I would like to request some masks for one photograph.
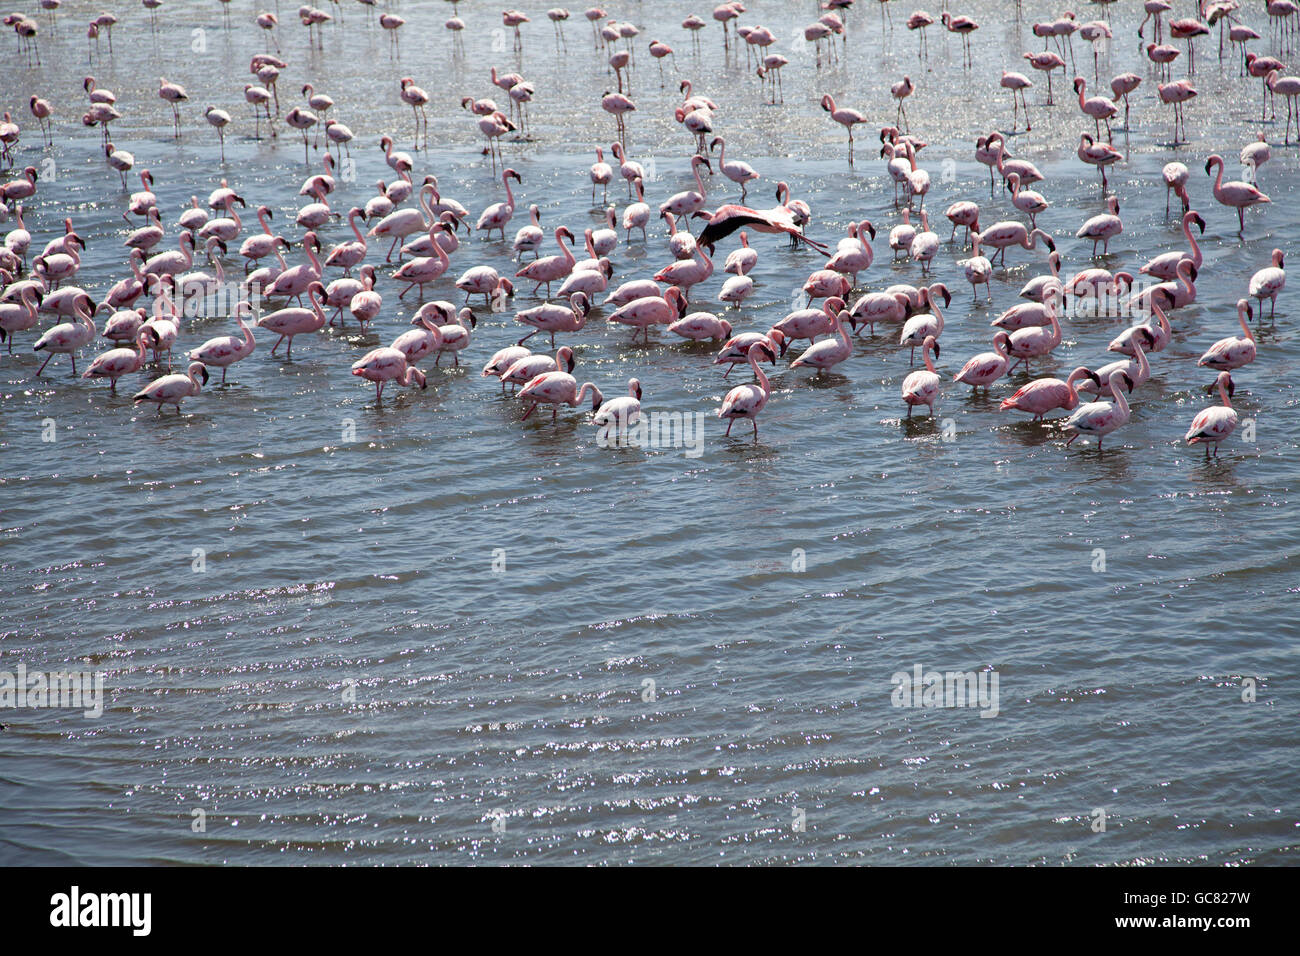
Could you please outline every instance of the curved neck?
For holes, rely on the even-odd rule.
[[[503,175],[503,180],[507,197],[507,205],[513,210],[515,203],[508,176]]]
[[[923,348],[923,360],[928,371],[933,374],[937,374],[936,369],[932,361],[930,348]]]
[[[1127,416],[1130,410],[1128,402],[1122,391],[1119,387],[1116,380],[1116,376],[1114,374],[1109,382],[1110,390],[1116,406],[1120,411],[1123,416]]]
[[[267,211],[259,210],[258,214],[258,218],[263,230],[266,235],[272,235],[272,233],[267,220]]]
[[[356,223],[356,220],[358,213],[354,211],[349,216],[349,222],[357,241],[364,247],[367,244]]]
[[[747,355],[748,363],[753,371],[758,381],[759,386],[765,396],[771,395],[771,388],[769,380],[767,376],[757,363],[756,355],[752,354]]]
[[[1239,305],[1237,311],[1237,316],[1245,337],[1252,342],[1256,341],[1246,321],[1245,309]]]
[[[1224,384],[1221,381],[1217,383],[1218,389],[1223,405],[1228,408],[1233,408],[1231,401]]]
[[[1198,268],[1202,265],[1203,259],[1202,253],[1198,243],[1191,230],[1192,220],[1188,217],[1184,217],[1183,228],[1184,234],[1191,247],[1192,254],[1191,259],[1194,265]]]
[[[705,189],[699,170],[701,164],[698,161],[692,164],[693,168],[693,172],[699,194],[703,197],[705,194]]]

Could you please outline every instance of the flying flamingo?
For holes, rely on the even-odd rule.
[[[1253,317],[1253,311],[1248,300],[1243,298],[1237,301],[1237,317],[1243,331],[1243,336],[1230,336],[1217,341],[1198,359],[1198,366],[1203,366],[1222,371],[1232,370],[1253,362],[1256,356],[1256,342],[1246,320]]]
[[[201,387],[207,384],[209,377],[206,367],[201,362],[192,362],[185,374],[170,374],[156,379],[133,397],[133,402],[152,401],[157,404],[159,416],[166,404],[173,404],[180,415],[180,402],[187,397],[200,395]]]
[[[187,353],[187,358],[193,361],[202,362],[205,366],[214,365],[222,368],[222,385],[226,385],[226,376],[229,366],[246,358],[254,352],[256,345],[251,329],[245,324],[244,317],[251,316],[251,305],[246,301],[241,301],[236,305],[235,319],[243,335],[227,335],[211,338],[198,348]]]
[[[737,385],[728,392],[717,414],[719,418],[727,418],[729,422],[726,433],[728,437],[732,426],[739,417],[751,420],[755,442],[758,436],[757,419],[770,397],[772,390],[768,377],[758,365],[759,360],[766,360],[772,363],[776,361],[776,352],[769,342],[758,341],[748,347],[746,358],[756,378],[756,383]]]
[[[1185,436],[1185,441],[1191,444],[1201,443],[1205,444],[1207,460],[1210,455],[1210,446],[1214,445],[1214,454],[1217,458],[1219,445],[1231,435],[1238,423],[1238,416],[1231,403],[1231,398],[1235,392],[1235,387],[1229,371],[1221,371],[1212,385],[1206,391],[1212,391],[1217,388],[1222,401],[1221,405],[1207,407],[1197,414]]]
[[[1235,207],[1239,214],[1240,231],[1244,231],[1244,213],[1246,208],[1259,204],[1272,202],[1269,198],[1253,185],[1242,181],[1223,182],[1224,160],[1216,154],[1209,157],[1205,165],[1206,175],[1211,175],[1212,168],[1217,164],[1218,172],[1213,188],[1215,199],[1225,206]]]
[[[1099,452],[1105,436],[1126,424],[1130,420],[1131,411],[1122,389],[1125,385],[1131,390],[1131,383],[1123,371],[1115,370],[1110,375],[1108,383],[1113,402],[1102,401],[1090,402],[1079,406],[1061,426],[1073,433],[1066,443],[1067,448],[1080,434],[1096,435]]]
[[[940,347],[934,336],[930,335],[926,337],[922,345],[923,358],[926,368],[909,373],[903,381],[901,388],[901,396],[908,408],[909,419],[915,406],[927,405],[931,418],[934,413],[934,403],[938,399],[940,390],[940,380],[931,357],[932,352],[936,360],[940,353]]]

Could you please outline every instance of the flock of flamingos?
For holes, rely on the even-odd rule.
[[[1132,13],[1141,1],[1093,0],[1099,19],[1081,23],[1074,14],[1030,26],[1044,48],[1023,54],[1032,74],[1006,71],[999,84],[1011,96],[1013,130],[978,137],[973,154],[1005,187],[1023,218],[981,226],[976,202],[956,201],[944,211],[953,228],[947,240],[931,230],[922,140],[910,133],[905,103],[917,85],[906,75],[891,87],[894,104],[873,103],[883,158],[901,220],[887,231],[889,251],[919,263],[923,282],[857,294],[859,277],[872,268],[878,231],[870,221],[853,222],[833,248],[806,234],[814,199],[797,199],[783,181],[770,209],[745,205],[761,173],[733,156],[716,130],[726,110],[682,80],[673,117],[691,137],[693,187],[651,203],[644,196],[649,177],[626,149],[626,130],[637,108],[630,85],[640,30],[595,8],[585,11],[597,57],[607,58],[613,81],[600,102],[618,142],[592,128],[593,152],[572,170],[600,228],[582,229],[587,258],[577,258],[575,231],[558,224],[550,255],[539,208],[516,199],[524,179],[504,162],[507,134],[528,135],[528,109],[539,90],[519,73],[489,73],[504,103],[465,96],[459,106],[485,137],[484,162],[500,180],[503,198],[474,215],[418,169],[421,136],[427,149],[427,106],[441,107],[410,77],[393,77],[394,94],[412,109],[417,154],[397,149],[393,132],[378,139],[394,179],[346,217],[351,234],[324,253],[319,233],[331,222],[337,163],[362,141],[331,114],[333,99],[308,83],[282,121],[302,138],[306,162],[311,139],[326,143],[324,167],[301,184],[301,262],[286,260],[292,244],[273,230],[271,208],[258,206],[254,231],[240,189],[223,180],[207,201],[182,209],[173,233],[153,191],[155,172],[140,169],[141,190],[126,194],[135,159],[110,133],[127,106],[87,75],[74,99],[36,91],[24,105],[47,145],[60,121],[100,128],[104,159],[123,186],[128,273],[100,296],[76,286],[84,245],[73,220],[42,246],[24,226],[23,214],[41,200],[37,168],[15,168],[1,187],[3,218],[15,220],[0,249],[0,339],[10,349],[26,333],[43,358],[37,376],[59,355],[72,363],[101,336],[114,346],[93,358],[82,377],[109,380],[157,373],[133,398],[175,408],[257,350],[253,327],[277,335],[271,355],[352,316],[365,332],[384,317],[386,297],[403,298],[453,275],[452,258],[474,257],[473,230],[500,255],[513,254],[507,275],[488,263],[469,267],[453,282],[465,305],[439,300],[422,304],[407,330],[356,360],[351,373],[375,385],[377,403],[387,384],[425,387],[421,362],[459,357],[471,344],[478,305],[501,313],[517,292],[542,301],[513,315],[529,334],[488,358],[482,372],[518,389],[525,420],[538,406],[591,406],[596,425],[634,426],[641,415],[641,385],[632,378],[625,395],[607,401],[594,383],[577,381],[573,347],[534,353],[526,343],[533,335],[577,337],[596,308],[649,342],[654,325],[687,340],[718,342],[715,365],[748,367],[754,378],[727,391],[717,416],[750,421],[754,435],[774,389],[764,369],[806,340],[792,367],[827,372],[852,358],[860,330],[882,328],[924,366],[902,376],[900,402],[933,410],[944,385],[936,364],[951,292],[929,275],[944,242],[970,242],[970,256],[956,263],[977,299],[1011,249],[1042,250],[1049,268],[994,320],[991,348],[967,359],[950,382],[988,391],[1017,367],[1044,362],[1062,339],[1062,318],[1082,304],[1118,303],[1147,321],[1127,326],[1108,346],[1118,360],[1028,382],[1003,399],[999,407],[1041,417],[1060,409],[1066,433],[1103,439],[1130,421],[1130,400],[1150,377],[1150,358],[1171,342],[1170,314],[1194,301],[1207,210],[1192,209],[1193,170],[1174,160],[1162,172],[1188,246],[1155,256],[1134,273],[1094,267],[1066,276],[1053,240],[1035,222],[1050,201],[1034,187],[1045,179],[1033,163],[1011,156],[1009,135],[1031,124],[1025,90],[1044,80],[1051,106],[1053,71],[1069,81],[1076,33],[1093,47],[1092,81],[1079,74],[1072,82],[1082,125],[1076,156],[1098,170],[1108,211],[1083,221],[1076,235],[1102,251],[1124,229],[1118,197],[1108,193],[1107,168],[1124,158],[1111,141],[1112,123],[1129,125],[1129,95],[1145,82],[1174,110],[1173,143],[1182,136],[1184,104],[1195,95],[1196,45],[1218,42],[1221,67],[1261,81],[1264,112],[1283,94],[1289,133],[1300,85],[1246,21],[1266,17],[1273,51],[1289,52],[1300,17],[1293,1],[1144,2],[1139,30],[1149,71],[1113,77],[1110,96],[1096,94],[1113,9]],[[1241,332],[1212,343],[1198,360],[1218,401],[1195,415],[1184,438],[1216,452],[1237,426],[1232,373],[1257,358],[1251,321],[1271,320],[1285,281],[1283,252],[1274,249],[1269,262],[1244,283],[1235,314]],[[726,313],[741,321],[760,252],[750,236],[772,236],[805,250],[816,266],[802,286],[807,301],[769,329],[736,332]],[[743,55],[773,104],[785,101],[780,72],[790,64],[771,29],[744,22],[745,4],[733,1],[712,10],[729,58]],[[280,134],[279,78],[287,70],[276,13],[251,12],[267,50],[252,57],[245,93],[258,137]],[[232,246],[245,263],[233,319],[240,331],[189,344],[185,373],[171,373],[172,351],[188,338],[185,302],[221,289]],[[1271,201],[1255,184],[1271,150],[1262,135],[1241,150],[1245,180],[1225,181],[1224,158],[1208,156],[1201,181],[1245,230],[1247,210]],[[871,51],[851,49],[845,24],[855,0],[822,2],[803,33],[817,66]],[[935,23],[960,37],[964,69],[981,24],[944,9],[937,17],[918,9],[906,19],[920,61],[930,57],[924,31]],[[88,57],[112,56],[112,29],[153,30],[168,11],[162,0],[143,0],[148,26],[103,13],[87,27]],[[41,0],[38,17],[12,13],[3,20],[19,37],[19,57],[38,62],[42,28],[63,18],[58,0]],[[616,276],[616,249],[636,243],[665,245],[673,260],[649,277]],[[360,0],[352,14],[386,31],[395,58],[405,20],[374,0]],[[297,12],[311,45],[352,5],[333,0],[327,11],[303,5]],[[826,94],[819,106],[847,132],[849,164],[854,163],[855,129],[869,117]],[[185,88],[162,78],[157,94],[172,108],[175,137],[195,115]],[[15,166],[22,108],[10,103],[0,133],[3,165]],[[728,244],[717,312],[699,301],[722,244]],[[216,132],[223,161],[229,112],[210,106],[197,115]],[[521,50],[530,17],[507,9],[499,20]],[[557,48],[568,48],[566,9],[547,10]],[[696,51],[709,20],[691,15],[681,25]],[[469,24],[453,1],[449,28],[457,49]],[[661,78],[672,48],[657,38],[648,44]],[[719,201],[718,174],[737,187],[739,203]],[[894,29],[890,3],[880,0],[881,31]],[[667,224],[667,242],[647,235],[654,218]],[[497,15],[467,2],[485,21],[478,27],[495,28]],[[620,212],[608,199],[625,188],[629,199]],[[195,268],[201,250],[213,273]],[[262,298],[283,304],[262,311]]]

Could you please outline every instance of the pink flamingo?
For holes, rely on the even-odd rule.
[[[18,302],[0,301],[0,342],[7,342],[8,351],[12,354],[14,333],[31,330],[39,323],[38,309],[44,296],[36,284],[32,283],[21,288],[17,295]]]
[[[1198,271],[1190,259],[1183,259],[1176,265],[1176,280],[1164,282],[1142,290],[1130,297],[1127,304],[1133,309],[1142,310],[1157,304],[1167,311],[1183,307],[1195,301],[1197,294],[1195,283]],[[1115,286],[1117,290],[1121,280],[1132,280],[1128,273],[1118,273],[1115,277]]]
[[[1089,402],[1081,405],[1067,418],[1061,427],[1073,433],[1066,443],[1067,448],[1080,434],[1097,435],[1097,447],[1100,452],[1105,436],[1126,424],[1130,419],[1131,411],[1122,389],[1126,385],[1131,392],[1132,384],[1123,371],[1116,370],[1111,373],[1107,383],[1113,400]]]
[[[1026,132],[1031,130],[1027,104],[1024,91],[1034,84],[1022,73],[1011,71],[1003,71],[999,86],[1010,91],[1013,99],[1013,133],[1018,129],[1018,113],[1022,106],[1026,116]]]
[[[769,400],[772,391],[769,379],[757,363],[763,359],[775,363],[777,354],[769,342],[757,341],[748,348],[746,359],[756,378],[756,383],[737,385],[728,392],[718,412],[718,418],[728,418],[727,436],[736,419],[747,418],[752,422],[755,442],[758,436],[757,418]]]
[[[1214,455],[1217,457],[1220,444],[1232,434],[1238,423],[1238,416],[1231,403],[1231,398],[1235,393],[1235,387],[1229,371],[1222,371],[1207,391],[1218,390],[1223,404],[1206,408],[1197,414],[1185,436],[1185,441],[1191,444],[1201,443],[1205,444],[1207,460],[1210,455],[1210,446],[1214,445]]]
[[[174,405],[179,416],[181,402],[186,398],[200,394],[202,386],[207,384],[209,377],[206,367],[201,362],[192,362],[185,374],[170,374],[156,379],[133,397],[133,402],[152,401],[157,404],[159,416],[166,404]]]
[[[505,229],[512,218],[515,210],[515,203],[509,180],[513,178],[522,185],[522,179],[515,170],[508,168],[502,172],[502,179],[505,187],[507,198],[504,203],[500,202],[488,206],[480,216],[476,224],[476,228],[486,231],[488,240],[492,231],[499,230],[503,242]]]
[[[539,332],[549,333],[553,349],[555,345],[555,333],[560,332],[576,332],[582,329],[592,308],[590,299],[584,292],[576,292],[569,296],[569,306],[549,302],[531,309],[521,311],[516,314],[515,320],[534,329],[518,341],[520,345]]]
[[[397,348],[391,346],[374,349],[352,365],[351,373],[374,383],[376,388],[376,402],[382,401],[382,393],[385,386],[389,381],[394,381],[401,385],[409,386],[417,383],[422,390],[427,387],[427,381],[423,373],[408,362],[406,354]]]
[[[531,403],[522,417],[525,421],[540,404],[551,404],[553,421],[557,419],[558,407],[562,404],[577,408],[590,393],[592,411],[596,412],[603,402],[603,394],[590,380],[579,386],[575,378],[568,372],[556,370],[539,375],[527,383],[519,392],[519,400]]]
[[[302,242],[308,261],[284,270],[262,291],[265,296],[279,298],[295,298],[301,303],[301,297],[312,283],[319,282],[323,274],[321,264],[316,255],[321,246],[315,232],[309,232],[303,236]],[[154,271],[146,262],[147,271]]]
[[[1284,269],[1284,257],[1281,249],[1273,249],[1271,256],[1271,265],[1256,272],[1251,278],[1248,289],[1250,297],[1259,300],[1262,314],[1262,303],[1265,298],[1271,299],[1270,318],[1273,318],[1277,295],[1285,288],[1286,277]]]
[[[1126,389],[1129,394],[1136,388],[1144,384],[1150,377],[1151,371],[1143,343],[1146,338],[1146,334],[1137,334],[1130,340],[1129,345],[1132,353],[1131,357],[1107,364],[1095,370],[1096,377],[1102,383],[1108,382],[1111,374],[1116,371],[1124,372]],[[1079,390],[1100,394],[1103,388],[1097,381],[1089,381],[1080,385]]]
[[[1008,352],[1017,361],[1013,364],[1023,364],[1027,371],[1030,359],[1048,355],[1061,342],[1062,333],[1058,318],[1058,296],[1054,290],[1044,300],[1050,327],[1033,326],[1019,329],[1009,335]]]
[[[398,247],[398,243],[403,239],[418,232],[430,231],[436,220],[428,200],[437,193],[435,188],[430,182],[421,187],[418,199],[418,209],[400,209],[387,214],[366,233],[371,237],[394,238],[385,261],[391,261],[391,253]]]
[[[577,259],[564,243],[565,237],[572,244],[575,240],[571,231],[566,226],[558,226],[553,233],[555,240],[561,251],[561,255],[538,258],[524,266],[516,274],[516,278],[522,278],[534,282],[533,296],[537,294],[538,290],[543,284],[547,286],[549,299],[551,283],[565,279],[572,271]]]
[[[1010,363],[1008,351],[1009,345],[1009,335],[1004,331],[999,331],[994,335],[993,342],[994,351],[979,353],[968,359],[958,374],[953,377],[953,382],[962,382],[971,386],[973,395],[981,386],[987,391],[989,386],[1006,374]]]
[[[1130,72],[1117,75],[1111,81],[1111,88],[1113,96],[1112,101],[1116,103],[1123,98],[1125,114],[1124,129],[1130,129],[1129,112],[1130,108],[1129,95],[1140,86],[1142,79],[1139,75]]]
[[[713,263],[703,248],[697,245],[694,258],[685,260],[677,260],[654,275],[654,281],[679,287],[688,299],[690,288],[706,280],[713,275],[714,268]]]
[[[1165,253],[1150,260],[1140,268],[1138,272],[1163,280],[1169,281],[1177,279],[1177,264],[1188,258],[1199,271],[1203,262],[1202,251],[1191,231],[1192,225],[1197,225],[1203,235],[1206,224],[1202,217],[1195,211],[1188,211],[1182,218],[1182,231],[1190,247],[1190,252],[1179,250]]]
[[[169,82],[164,78],[160,78],[159,97],[168,102],[172,109],[174,120],[175,137],[180,139],[179,114],[179,104],[189,99],[185,90],[181,85]]]
[[[853,129],[854,125],[867,122],[867,117],[859,111],[847,108],[837,108],[834,98],[829,94],[822,96],[821,105],[824,110],[831,114],[832,119],[847,129],[849,142],[849,162],[852,166],[854,146]]]
[[[349,311],[359,323],[363,334],[367,331],[369,323],[377,317],[382,307],[382,296],[375,290],[376,274],[373,266],[364,266],[361,271],[361,281],[362,287],[354,293],[348,304]]]
[[[685,315],[686,300],[680,289],[671,285],[661,296],[653,295],[637,298],[622,306],[608,316],[608,321],[628,325],[634,329],[633,342],[636,337],[636,330],[641,329],[648,343],[649,327],[656,324],[666,326]]]
[[[771,354],[767,360],[775,366],[776,356],[784,357],[789,341],[781,331],[774,328],[765,333],[751,332],[740,333],[727,340],[714,359],[713,364],[727,364],[728,368],[722,377],[727,379],[736,365],[745,363],[748,358],[749,350],[754,344],[761,343],[767,346]]]
[[[1150,353],[1163,350],[1172,339],[1172,330],[1166,314],[1157,303],[1151,302],[1150,306],[1156,321],[1137,326],[1130,326],[1109,343],[1108,351],[1133,356],[1136,351],[1136,339],[1140,339],[1141,347],[1145,352]]]
[[[1100,124],[1104,120],[1107,127],[1107,138],[1111,140],[1111,133],[1110,120],[1118,113],[1118,108],[1112,100],[1102,96],[1086,97],[1086,80],[1082,77],[1076,77],[1073,85],[1078,98],[1080,110],[1086,115],[1094,119],[1097,136],[1100,136]]]
[[[367,251],[367,244],[356,223],[357,216],[364,218],[364,211],[358,207],[353,207],[348,213],[348,222],[354,234],[355,240],[338,243],[330,252],[325,261],[325,266],[343,267],[346,276],[350,274],[352,268],[364,261]],[[269,228],[264,221],[262,226],[268,235],[253,238],[265,241],[269,237]],[[241,247],[241,255],[249,256]]]
[[[999,410],[1013,409],[1033,413],[1033,421],[1038,421],[1049,411],[1059,408],[1068,412],[1077,407],[1080,399],[1075,386],[1075,382],[1087,378],[1098,381],[1086,367],[1077,367],[1064,382],[1055,378],[1039,378],[1021,387],[1011,396],[1000,403]]]
[[[1195,73],[1195,52],[1194,41],[1196,37],[1208,35],[1210,30],[1207,25],[1193,18],[1183,18],[1172,21],[1169,25],[1170,35],[1172,39],[1186,40],[1189,58],[1188,69],[1189,76]]]
[[[815,343],[817,335],[828,335],[833,331],[835,318],[838,313],[846,307],[844,300],[838,296],[831,296],[826,298],[821,308],[804,308],[793,310],[773,326],[774,330],[779,331],[787,339],[807,339]],[[786,350],[781,348],[782,354]]]
[[[47,357],[36,373],[36,377],[40,376],[51,359],[57,354],[66,354],[70,356],[72,364],[72,374],[76,374],[76,351],[94,340],[97,329],[91,316],[95,309],[93,301],[89,295],[82,294],[76,297],[74,309],[75,318],[73,322],[55,325],[44,333],[34,345],[34,351],[47,351]]]
[[[628,382],[628,394],[603,402],[597,410],[592,420],[592,424],[598,427],[616,427],[623,429],[639,420],[641,413],[642,386],[637,378],[630,378]]]
[[[242,334],[220,336],[209,339],[198,348],[187,353],[187,358],[193,361],[201,362],[206,366],[214,365],[222,368],[222,380],[220,384],[225,385],[228,368],[235,363],[245,359],[255,351],[256,343],[251,330],[245,323],[244,316],[251,316],[251,305],[246,301],[241,301],[236,305],[235,318]]]
[[[937,303],[937,295],[944,298],[945,308],[951,304],[951,295],[942,283],[936,283],[928,287],[923,287],[919,290],[918,301],[918,311],[905,321],[900,334],[899,345],[911,347],[911,356],[909,364],[914,364],[915,347],[923,346],[927,339],[938,339],[944,328],[944,316]]]
[[[732,324],[724,319],[719,318],[711,313],[701,311],[688,314],[682,318],[669,324],[666,330],[690,341],[724,341],[732,336]]]
[[[1076,233],[1076,238],[1092,241],[1094,246],[1092,254],[1095,258],[1098,243],[1103,246],[1103,254],[1108,254],[1109,239],[1123,232],[1123,225],[1119,215],[1119,203],[1117,197],[1110,195],[1107,199],[1108,213],[1090,217]]]
[[[1237,301],[1237,317],[1243,331],[1243,336],[1229,336],[1215,342],[1198,360],[1198,366],[1203,366],[1222,371],[1232,370],[1253,362],[1256,356],[1256,342],[1246,320],[1253,317],[1253,311],[1248,300],[1243,298]]]
[[[100,354],[83,374],[82,378],[110,378],[110,392],[116,393],[116,383],[119,378],[139,371],[147,363],[146,344],[154,334],[151,329],[142,329],[137,332],[136,348],[114,348]]]
[[[970,35],[979,28],[979,24],[973,19],[965,15],[954,16],[945,11],[941,15],[942,25],[951,33],[957,33],[962,40],[965,67],[971,66],[973,61],[970,45]]]
[[[1212,175],[1211,171],[1217,163],[1218,171],[1213,188],[1215,199],[1223,205],[1236,208],[1239,214],[1240,231],[1244,231],[1244,213],[1246,208],[1259,204],[1272,202],[1270,198],[1253,185],[1242,181],[1223,182],[1224,161],[1221,156],[1215,154],[1208,159],[1205,165],[1206,175]]]
[[[393,274],[394,279],[408,283],[407,287],[400,293],[399,299],[418,286],[422,298],[424,285],[441,277],[450,266],[450,260],[442,246],[435,242],[433,248],[434,255],[414,258],[401,265]],[[437,228],[446,229],[445,225],[438,223]]]
[[[1085,133],[1081,134],[1079,147],[1076,152],[1079,159],[1085,163],[1096,166],[1101,174],[1103,193],[1108,185],[1106,167],[1120,161],[1124,155],[1116,148],[1108,144],[1096,142],[1093,136]]]
[[[1013,246],[1018,246],[1031,250],[1036,248],[1041,237],[1049,252],[1055,251],[1055,242],[1043,230],[1036,228],[1031,229],[1018,222],[1006,220],[995,223],[983,232],[972,232],[972,241],[998,250],[1004,265],[1006,250]]]
[[[1054,51],[1043,50],[1036,52],[1025,52],[1022,57],[1027,60],[1034,69],[1046,73],[1048,81],[1048,94],[1046,102],[1047,107],[1054,105],[1052,90],[1051,75],[1052,71],[1059,69],[1063,70],[1066,64],[1064,59]]]
[[[934,411],[934,404],[939,396],[940,388],[940,380],[931,357],[932,352],[935,359],[939,358],[940,346],[933,335],[926,337],[922,345],[923,357],[926,368],[908,373],[901,386],[901,396],[908,408],[909,419],[915,406],[926,405],[932,418]]]
[[[1165,165],[1162,169],[1162,178],[1166,186],[1166,218],[1169,213],[1169,197],[1171,193],[1177,195],[1182,203],[1184,215],[1190,210],[1190,201],[1186,188],[1190,173],[1188,167],[1180,162],[1172,162]]]
[[[518,344],[500,349],[494,353],[482,370],[482,377],[496,377],[502,381],[502,392],[505,393],[505,383],[501,376],[515,363],[532,355],[531,350]]]
[[[291,360],[292,340],[297,335],[317,332],[325,327],[327,320],[322,308],[322,304],[325,294],[325,287],[318,281],[314,281],[305,289],[312,307],[308,308],[298,307],[284,308],[260,317],[256,323],[259,327],[268,328],[279,336],[270,355],[274,356],[279,345],[286,337],[288,341],[286,359]]]
[[[1185,119],[1183,113],[1184,104],[1197,95],[1197,91],[1187,79],[1158,86],[1158,94],[1161,101],[1167,105],[1172,104],[1175,110],[1175,120],[1173,145],[1177,145],[1184,140],[1179,139],[1180,129],[1185,136]]]
[[[833,317],[833,331],[835,337],[811,344],[802,354],[791,363],[791,368],[812,367],[821,372],[829,369],[851,357],[853,350],[852,341],[844,327],[844,322],[850,317],[846,309],[840,308]]]
[[[711,176],[713,171],[708,159],[703,156],[697,155],[692,157],[691,166],[696,185],[696,190],[686,190],[673,195],[659,207],[660,215],[669,212],[685,221],[689,229],[689,221],[687,217],[701,209],[705,203],[705,188],[699,170],[701,165],[708,168]]]
[[[1266,81],[1270,92],[1274,97],[1280,92],[1287,100],[1287,121],[1284,136],[1284,143],[1289,145],[1289,130],[1293,116],[1295,116],[1298,132],[1300,136],[1300,116],[1296,116],[1296,101],[1300,94],[1300,77],[1294,76],[1280,76],[1280,70],[1275,69],[1269,73]]]

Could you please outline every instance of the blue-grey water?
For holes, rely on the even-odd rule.
[[[299,337],[290,363],[260,331],[257,352],[173,415],[129,400],[157,369],[123,379],[116,396],[56,358],[39,380],[29,331],[0,362],[0,670],[103,672],[104,714],[29,708],[0,711],[0,862],[91,864],[728,863],[1281,864],[1293,861],[1300,821],[1295,603],[1300,430],[1292,288],[1259,331],[1259,358],[1235,375],[1242,428],[1212,461],[1181,441],[1213,378],[1195,358],[1237,327],[1233,305],[1274,247],[1296,250],[1297,151],[1259,113],[1260,88],[1211,37],[1199,41],[1188,145],[1171,148],[1172,110],[1159,102],[1135,33],[1142,5],[1126,0],[1109,7],[1115,38],[1101,57],[1101,81],[1129,69],[1144,76],[1111,178],[1125,225],[1100,265],[1129,270],[1183,243],[1158,174],[1171,158],[1189,165],[1192,202],[1208,222],[1197,302],[1174,313],[1174,339],[1134,397],[1133,421],[1097,447],[996,408],[1027,376],[1018,372],[978,399],[947,383],[935,417],[907,420],[898,390],[909,360],[885,331],[857,336],[853,358],[820,379],[780,363],[756,443],[742,421],[728,439],[714,413],[728,387],[705,347],[654,329],[646,346],[595,313],[583,332],[559,337],[609,398],[639,377],[646,409],[706,414],[703,450],[602,448],[584,410],[530,417],[478,368],[521,334],[512,311],[538,304],[524,284],[505,313],[483,310],[463,367],[431,369],[427,391],[390,387],[381,406],[349,365],[410,326],[414,294],[402,303],[374,244],[385,307],[373,330]],[[785,56],[784,106],[768,106],[742,51],[726,56],[709,3],[609,1],[608,14],[637,25],[628,154],[653,168],[648,201],[688,187],[691,137],[673,121],[679,75],[717,102],[716,131],[762,174],[749,200],[768,207],[779,179],[813,207],[809,235],[831,242],[862,217],[880,230],[863,290],[921,280],[916,263],[891,263],[885,236],[899,218],[875,133],[895,115],[887,87],[907,72],[918,82],[907,111],[934,183],[926,204],[946,240],[942,209],[959,198],[981,202],[983,222],[1022,217],[973,156],[974,137],[1011,121],[1001,70],[1025,70],[1032,21],[1059,16],[1059,3],[970,0],[951,8],[980,20],[969,71],[937,22],[924,65],[902,3],[854,5],[837,65],[819,68],[800,38],[817,5],[751,0],[740,23],[771,27]],[[26,216],[38,252],[70,216],[89,247],[77,282],[99,297],[125,273],[126,193],[81,119],[87,71],[119,97],[113,140],[154,173],[170,248],[180,211],[227,179],[291,241],[300,183],[320,166],[291,129],[257,143],[242,95],[249,57],[267,45],[247,3],[166,3],[154,33],[139,3],[67,0],[39,32],[40,66],[0,74],[0,100],[24,128],[15,161],[42,173]],[[465,55],[453,57],[448,4],[403,2],[398,59],[359,3],[323,4],[336,18],[313,51],[289,3],[281,7],[282,112],[308,81],[337,100],[333,115],[354,129],[355,176],[329,198],[344,213],[392,176],[377,142],[385,132],[412,151],[413,121],[397,90],[406,74],[431,92],[430,143],[415,165],[475,213],[503,196],[461,95],[505,97],[486,72],[517,69],[536,85],[530,142],[504,142],[521,207],[537,202],[547,226],[599,227],[586,170],[616,134],[598,99],[614,82],[577,7],[561,54],[542,8],[530,8],[519,56],[493,5],[464,0]],[[1010,140],[1047,175],[1040,226],[1057,238],[1067,274],[1091,264],[1077,226],[1104,208],[1097,173],[1075,157],[1078,133],[1092,129],[1057,72],[1051,109],[1041,74],[1029,94],[1034,131]],[[939,367],[946,380],[990,340],[988,323],[1045,264],[1042,251],[1013,250],[993,282],[994,306],[972,305],[958,245],[944,245],[932,271],[954,291]],[[997,672],[999,712],[893,707],[891,675],[914,669]],[[822,257],[758,236],[757,292],[729,317],[738,331],[768,329]],[[1238,176],[1237,152],[1263,130],[1274,146],[1259,183],[1273,199],[1238,231],[1235,211],[1214,203],[1202,164],[1218,151]],[[1115,320],[1073,318],[1043,375],[1104,362]],[[481,262],[509,271],[509,244],[473,236],[425,298],[457,299],[454,277]],[[648,242],[615,250],[616,281],[646,277],[671,260],[657,217]],[[868,114],[850,169],[845,134],[817,105],[823,92]],[[119,16],[112,43],[89,63],[85,24],[103,8]],[[156,86],[159,74],[188,87],[179,142]],[[54,145],[46,150],[25,103],[35,93],[55,103]],[[234,326],[225,315],[190,323],[176,354]],[[211,104],[231,111],[224,164],[201,110]],[[652,38],[674,46],[663,87],[645,46]],[[708,20],[697,55],[679,22],[692,11]],[[709,181],[710,205],[739,198],[720,174]],[[1252,5],[1242,16],[1269,50],[1266,17]],[[1075,36],[1078,70],[1093,86],[1090,48]],[[321,230],[327,247],[351,235],[340,219]],[[694,301],[716,299],[721,263]]]

